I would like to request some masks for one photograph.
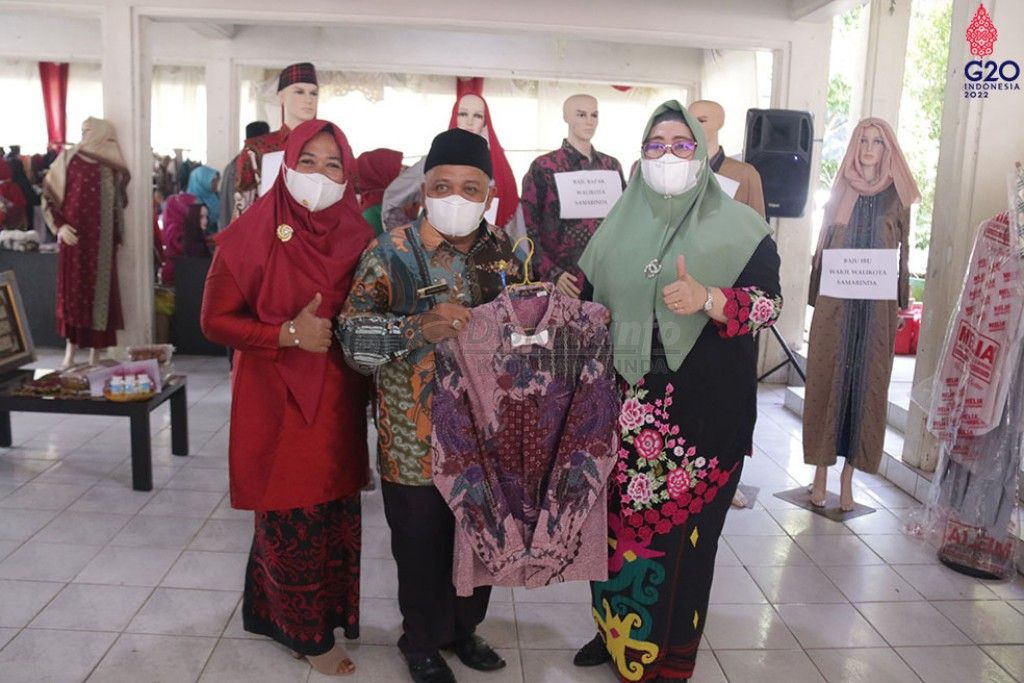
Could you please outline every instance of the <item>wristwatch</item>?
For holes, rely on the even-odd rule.
[[[703,309],[706,313],[710,314],[713,307],[713,295],[711,287],[706,287],[707,297],[703,305]]]

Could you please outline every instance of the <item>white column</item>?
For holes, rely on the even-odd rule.
[[[811,224],[812,198],[820,169],[820,143],[815,141],[810,173],[808,200],[804,215],[799,218],[773,219],[774,235],[782,263],[780,275],[784,303],[783,311],[775,326],[791,348],[797,350],[803,345],[811,256]],[[774,63],[773,106],[786,109],[809,111],[814,119],[816,137],[820,137],[827,91],[831,33],[825,24],[810,24],[805,32],[794,41],[788,55],[783,51],[776,51]],[[786,358],[771,334],[762,334],[759,372],[763,372]],[[780,372],[768,379],[786,382],[786,372]]]
[[[239,122],[239,89],[235,63],[227,54],[221,58],[206,62],[205,73],[207,115],[207,139],[206,164],[221,171],[239,150],[238,138]]]
[[[120,345],[146,343],[151,340],[153,325],[152,192],[151,188],[153,167],[150,143],[150,98],[151,64],[145,42],[146,20],[140,18],[131,4],[106,4],[102,13],[102,58],[104,117],[113,124],[132,177],[128,190],[128,204],[125,214],[125,228],[124,241],[118,253],[118,272],[125,327],[119,338]]]
[[[965,99],[964,94],[964,69],[966,62],[973,59],[964,38],[966,28],[977,8],[976,0],[954,0],[949,62],[943,117],[921,335],[914,376],[915,392],[927,401],[922,405],[912,401],[908,421],[903,461],[931,472],[937,465],[934,441],[925,429],[928,392],[938,364],[950,317],[958,298],[977,226],[983,221],[1007,209],[1006,177],[1017,160],[1024,162],[1024,129],[1019,125],[1020,113],[1024,107],[1024,91],[991,91],[987,99]],[[1010,59],[1024,64],[1024,4],[1015,0],[990,0],[985,3],[999,32],[994,54],[989,58],[999,62]]]
[[[861,118],[874,117],[884,119],[896,130],[903,85],[911,10],[911,0],[871,0],[864,73]]]

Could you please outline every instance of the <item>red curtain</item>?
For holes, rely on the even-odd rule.
[[[47,127],[49,148],[59,150],[66,140],[66,109],[69,63],[39,62],[39,69]]]
[[[460,99],[463,95],[470,94],[474,94],[479,96],[483,96],[483,89],[484,81],[483,77],[457,77],[456,99]]]

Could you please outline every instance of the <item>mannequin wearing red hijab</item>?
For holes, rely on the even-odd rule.
[[[282,169],[272,188],[215,239],[218,246],[207,280],[201,322],[209,339],[235,348],[229,447],[231,503],[234,508],[255,510],[255,534],[246,577],[242,619],[246,630],[269,636],[310,659],[316,669],[334,674],[352,668],[342,648],[334,643],[333,628],[342,627],[348,639],[358,637],[360,515],[359,494],[368,477],[366,426],[367,380],[347,367],[338,348],[329,343],[329,319],[336,315],[348,293],[355,265],[373,233],[361,216],[352,179],[356,165],[345,136],[335,125],[314,119],[297,126],[288,137]],[[286,183],[286,172],[319,173],[338,183],[329,173],[345,174],[342,199],[319,211],[310,211],[294,199]],[[326,131],[333,138],[334,172],[312,151]],[[319,329],[325,337],[312,338]]]
[[[448,129],[461,128],[485,137],[488,141],[493,169],[494,195],[498,210],[493,224],[504,229],[515,219],[519,203],[518,185],[496,134],[486,101],[479,94],[467,93],[460,96],[453,105]],[[421,188],[423,180],[423,159],[401,174],[385,191],[382,206],[382,221],[384,230],[408,224],[416,217],[408,215],[407,207],[419,205]]]

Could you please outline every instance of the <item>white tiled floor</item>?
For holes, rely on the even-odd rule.
[[[227,501],[226,447],[229,393],[226,363],[220,358],[182,358],[175,363],[189,375],[191,457],[171,456],[166,408],[153,415],[155,491],[131,492],[127,422],[114,419],[15,414],[12,419],[16,447],[0,450],[0,682],[27,681],[176,682],[201,681],[289,682],[326,681],[273,642],[243,632],[238,609],[251,526],[251,514],[232,510]],[[929,549],[899,533],[904,519],[918,504],[880,477],[858,477],[857,498],[880,510],[842,525],[789,505],[770,494],[807,482],[811,469],[802,464],[798,420],[783,409],[780,389],[763,387],[754,456],[743,472],[743,482],[761,488],[756,509],[730,511],[721,547],[706,634],[694,681],[811,682],[1024,681],[1024,578],[1005,584],[979,582],[941,567]],[[593,634],[586,585],[572,584],[536,591],[497,589],[482,633],[503,653],[510,666],[496,674],[477,674],[451,660],[460,681],[547,683],[615,680],[608,669],[582,670],[571,666],[572,652]],[[364,494],[363,606],[361,642],[349,647],[358,668],[354,681],[402,681],[408,679],[394,644],[400,630],[395,573],[379,493]]]

